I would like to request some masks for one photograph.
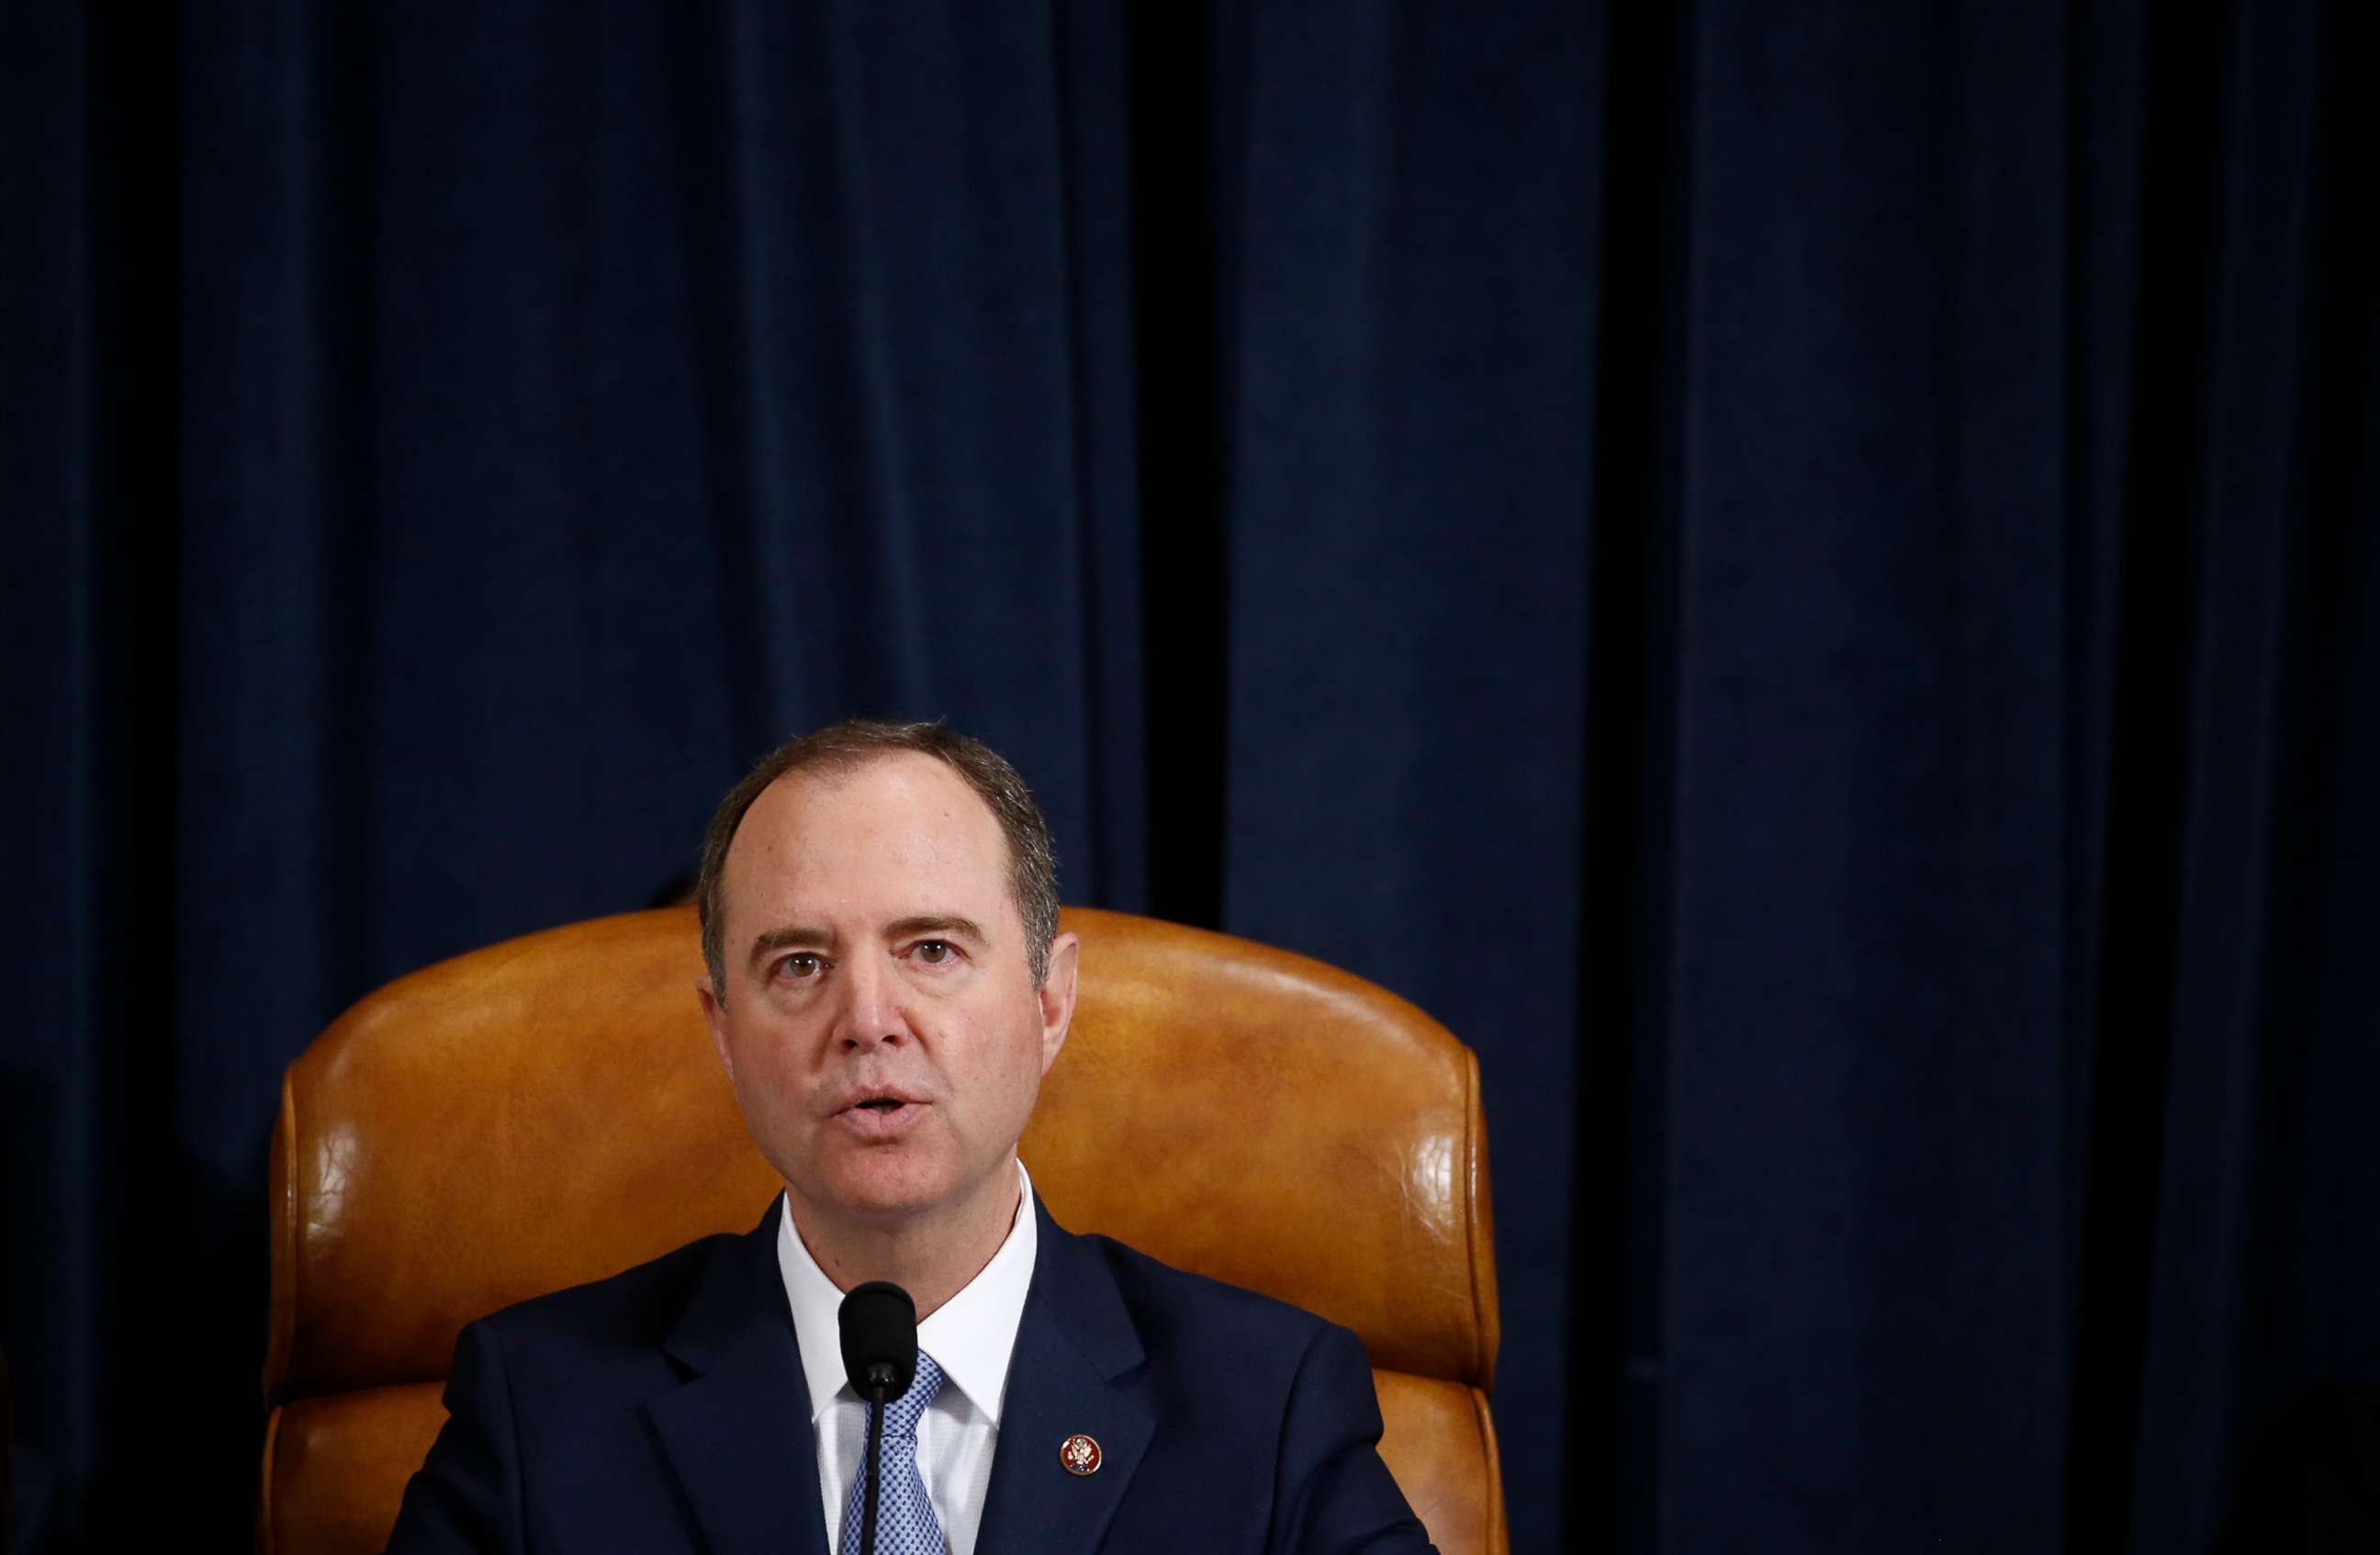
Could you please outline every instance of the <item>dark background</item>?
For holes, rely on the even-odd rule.
[[[2166,1552],[2204,1549],[2266,1422],[2312,1386],[2379,1379],[2380,563],[2372,7],[2359,0],[1997,0],[1987,5],[1260,3],[205,4],[0,9],[0,699],[6,1351],[15,1374],[18,1537],[122,1540],[128,1517],[170,1512],[188,1548],[245,1542],[260,1432],[265,1146],[282,1066],[349,1001],[407,968],[518,932],[641,904],[685,869],[716,795],[777,738],[846,713],[946,718],[1014,758],[1053,818],[1067,899],[1211,924],[1336,961],[1417,1000],[1478,1049],[1487,1080],[1507,1341],[1496,1402],[1517,1549]]]

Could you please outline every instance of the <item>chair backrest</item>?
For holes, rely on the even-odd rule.
[[[272,1159],[272,1294],[259,1543],[280,1555],[376,1550],[386,1539],[403,1488],[443,1419],[440,1391],[460,1326],[505,1304],[613,1272],[711,1232],[749,1230],[780,1184],[747,1138],[692,992],[701,962],[692,911],[675,907],[581,923],[492,947],[404,978],[363,1000],[288,1069]],[[1350,1326],[1369,1348],[1386,1423],[1382,1454],[1445,1555],[1502,1555],[1504,1512],[1488,1396],[1498,1343],[1498,1313],[1476,1060],[1445,1028],[1391,993],[1319,963],[1240,940],[1124,915],[1074,909],[1064,921],[1083,941],[1078,1014],[1021,1148],[1037,1187],[1062,1225],[1111,1234],[1170,1263],[1274,1294]]]

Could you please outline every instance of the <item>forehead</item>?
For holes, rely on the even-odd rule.
[[[1006,893],[1008,852],[1004,835],[988,805],[948,764],[922,753],[900,751],[867,759],[852,770],[791,772],[762,791],[739,826],[723,869],[728,911],[744,902],[775,910],[883,910],[897,915],[937,908],[989,914]]]

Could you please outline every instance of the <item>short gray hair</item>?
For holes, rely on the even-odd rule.
[[[702,948],[717,996],[726,997],[722,880],[728,852],[746,815],[761,793],[781,778],[797,772],[847,772],[876,758],[905,751],[928,755],[951,767],[986,804],[1002,828],[1009,853],[1011,892],[1025,929],[1027,964],[1035,988],[1044,985],[1060,909],[1054,854],[1046,820],[1014,766],[981,742],[934,723],[892,723],[855,720],[832,725],[783,744],[754,766],[722,798],[706,832],[696,884]]]

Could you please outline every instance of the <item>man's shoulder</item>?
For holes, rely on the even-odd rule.
[[[1072,1273],[1091,1286],[1111,1284],[1139,1345],[1118,1346],[1094,1303],[1079,1302],[1072,1309],[1091,1330],[1084,1354],[1110,1365],[1110,1384],[1148,1415],[1161,1440],[1139,1464],[1133,1530],[1112,1541],[1136,1548],[1236,1548],[1427,1550],[1428,1539],[1376,1451],[1383,1428],[1368,1355],[1351,1330],[1281,1300],[1175,1268],[1110,1238],[1071,1237],[1064,1254]]]
[[[1089,1233],[1075,1236],[1083,1255],[1097,1260],[1111,1277],[1142,1342],[1153,1358],[1170,1357],[1199,1365],[1217,1355],[1230,1355],[1242,1367],[1273,1356],[1290,1368],[1326,1332],[1344,1330],[1311,1312],[1282,1300],[1173,1266],[1109,1236]]]
[[[527,1299],[500,1309],[481,1319],[511,1354],[524,1347],[601,1347],[625,1344],[648,1349],[664,1340],[715,1263],[743,1254],[745,1235],[717,1233],[700,1238],[617,1273]]]

